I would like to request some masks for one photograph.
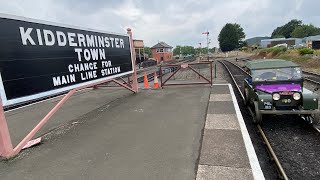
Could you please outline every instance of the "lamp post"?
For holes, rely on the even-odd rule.
[[[202,50],[201,43],[199,43],[200,54],[199,55],[199,62],[201,59],[201,52]]]

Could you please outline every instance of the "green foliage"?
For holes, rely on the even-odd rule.
[[[282,35],[274,35],[276,36],[272,37],[273,39],[276,38],[286,38]]]
[[[272,33],[271,37],[273,38],[281,36],[284,36],[285,38],[289,38],[291,37],[291,33],[298,27],[301,26],[302,22],[301,20],[294,19],[292,20],[286,24],[282,26],[276,28]]]
[[[173,55],[176,56],[176,55],[180,55],[181,46],[179,45],[177,45],[176,48],[173,49]]]
[[[152,56],[152,52],[150,47],[144,47],[144,53],[148,55],[148,57],[151,57]]]
[[[233,24],[236,29],[237,33],[236,33],[238,37],[239,41],[239,43],[237,47],[238,48],[242,47],[247,45],[247,42],[243,41],[245,37],[245,34],[243,29],[239,24],[235,23]]]
[[[309,48],[304,47],[302,48],[297,49],[299,50],[299,54],[301,55],[312,54],[314,53],[314,50]]]
[[[180,55],[180,51],[182,55],[194,55],[196,52],[194,47],[190,46],[183,46],[177,45],[175,49],[174,47],[173,54],[174,55]]]
[[[200,52],[203,56],[203,54],[207,54],[207,48],[205,47],[201,48],[196,48],[195,50],[196,54],[200,54]]]
[[[272,53],[273,56],[277,55],[283,52],[286,52],[287,50],[287,48],[285,47],[280,47],[282,46],[278,47],[275,47],[263,49],[262,48],[261,52]]]
[[[244,34],[243,29],[239,24],[233,23],[235,24],[227,23],[222,29],[219,34],[218,39],[221,50],[224,52],[233,50],[243,46],[244,44],[243,40],[245,37],[245,32]]]
[[[311,24],[307,25],[304,24],[296,28],[295,29],[291,34],[291,36],[297,38],[301,38],[310,36],[319,35],[320,33],[320,28],[316,27]]]
[[[248,51],[248,47],[243,47],[239,50],[244,51]]]
[[[314,50],[314,54],[319,55],[320,55],[320,50]]]
[[[216,49],[214,46],[213,48],[209,48],[209,52],[214,53]]]
[[[181,50],[182,54],[185,55],[194,55],[195,54],[195,50],[193,46],[183,46]]]

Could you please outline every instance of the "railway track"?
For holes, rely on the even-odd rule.
[[[275,163],[280,176],[283,179],[288,180],[288,178],[281,164],[272,147],[269,141],[260,125],[257,125],[257,128],[262,138],[265,143],[270,156],[271,156],[271,158]],[[231,72],[231,71],[227,64],[226,64],[226,61],[217,61],[224,65],[232,79],[240,94],[242,99],[245,100],[244,96],[241,90],[241,82],[246,78],[250,76],[238,66],[234,64],[233,65],[237,67],[238,67],[238,71],[234,72]],[[253,118],[253,114],[250,108],[248,106],[248,109]],[[227,62],[227,63],[231,63],[229,62]]]
[[[317,85],[320,85],[320,74],[315,73],[307,71],[303,71],[304,79]]]
[[[317,167],[320,165],[318,155],[313,155],[318,153],[320,147],[319,142],[319,128],[312,126],[312,128],[309,124],[302,121],[300,117],[293,117],[289,118],[286,116],[272,116],[275,118],[269,119],[263,125],[264,129],[269,133],[263,133],[261,125],[258,129],[263,138],[265,140],[267,134],[273,145],[273,149],[276,148],[278,153],[281,157],[281,161],[286,165],[286,171],[288,171],[292,179],[299,179],[304,178],[309,176],[310,177],[305,179],[319,179],[320,173]],[[227,69],[231,69],[229,73],[236,83],[238,90],[243,99],[241,88],[243,78],[245,78],[249,76],[243,69],[236,64],[228,61],[223,62],[227,67]],[[280,168],[281,164],[272,156],[276,154],[270,152],[272,159],[274,159],[277,167],[281,177],[284,179],[289,178],[282,173],[287,173]],[[250,114],[253,115],[250,108],[249,109]],[[295,141],[298,139],[304,139],[301,141]],[[313,129],[317,130],[317,132],[311,130]],[[295,171],[291,169],[296,169]],[[268,144],[267,146],[269,151]]]

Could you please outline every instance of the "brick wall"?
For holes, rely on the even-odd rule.
[[[165,61],[169,61],[173,59],[173,53],[171,52],[156,52],[156,49],[152,49],[152,57],[158,61],[156,62],[160,62],[161,60]]]

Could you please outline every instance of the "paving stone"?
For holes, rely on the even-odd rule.
[[[226,83],[226,85],[213,85],[211,92],[213,94],[229,94],[230,92],[229,87]],[[213,83],[218,83],[216,82],[215,82]]]
[[[210,101],[232,101],[232,98],[230,94],[210,94]]]
[[[199,165],[198,169],[197,178],[195,179],[200,180],[236,180],[234,179],[241,180],[251,180],[254,178],[253,177],[251,169],[245,168],[237,168],[218,166],[213,166],[203,165]]]
[[[208,112],[206,113],[211,114],[235,114],[235,111],[234,106],[232,101],[211,101],[210,103],[209,101]]]
[[[209,129],[205,129],[200,158],[200,164],[210,165],[215,166],[221,166],[241,168],[250,168],[250,165],[245,146],[243,140],[242,136],[241,131],[237,130],[231,130]]]
[[[238,117],[234,114],[207,114],[207,116],[205,128],[208,129],[229,129],[240,130],[240,127],[237,118]]]

